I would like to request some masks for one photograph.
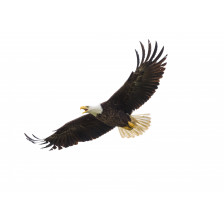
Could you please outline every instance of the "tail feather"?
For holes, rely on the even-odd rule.
[[[136,136],[142,135],[149,127],[151,122],[151,118],[150,118],[149,114],[143,114],[139,115],[131,115],[131,122],[135,125],[133,129],[132,130],[128,130],[124,128],[120,127],[118,127],[120,134],[122,138],[130,138],[130,137],[134,138]]]

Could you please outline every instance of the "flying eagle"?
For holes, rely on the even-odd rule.
[[[141,42],[140,42],[142,53],[141,61],[138,52],[135,50],[137,58],[137,66],[135,72],[132,72],[127,80],[120,89],[111,96],[107,101],[95,106],[81,106],[80,109],[84,109],[84,113],[89,113],[67,123],[55,131],[56,132],[44,139],[40,139],[33,135],[33,139],[25,134],[26,138],[33,143],[44,145],[43,149],[51,146],[50,150],[56,149],[60,149],[75,145],[79,142],[83,142],[95,139],[110,131],[117,126],[119,130],[121,137],[134,137],[143,134],[143,132],[149,128],[150,124],[150,119],[149,114],[137,115],[131,115],[133,111],[142,106],[154,93],[158,87],[160,78],[162,78],[165,68],[167,55],[161,59],[164,50],[164,46],[158,54],[157,53],[158,46],[156,41],[153,52],[152,52],[150,40],[148,43],[148,51],[146,56],[145,48]]]

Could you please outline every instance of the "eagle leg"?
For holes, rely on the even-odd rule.
[[[135,127],[134,123],[133,123],[129,121],[128,120],[128,124],[131,129],[133,129]]]

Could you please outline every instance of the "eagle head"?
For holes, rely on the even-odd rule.
[[[103,110],[101,105],[96,105],[98,106],[82,106],[79,108],[84,110],[83,113],[84,114],[85,113],[89,113],[95,116],[98,114],[100,114],[104,111]]]

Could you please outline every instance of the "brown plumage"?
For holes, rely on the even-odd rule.
[[[25,134],[27,139],[33,143],[46,144],[48,144],[42,148],[52,147],[50,148],[55,150],[58,146],[58,149],[62,149],[63,147],[67,147],[78,144],[78,142],[83,142],[95,139],[109,131],[113,129],[113,127],[108,126],[103,123],[97,119],[91,114],[88,114],[83,116],[69,122],[64,125],[58,129],[57,129],[55,133],[45,139],[40,139],[33,135],[34,139],[31,138]]]
[[[164,50],[164,46],[157,55],[158,46],[156,41],[155,47],[151,55],[151,44],[148,40],[148,51],[145,58],[145,49],[142,43],[140,42],[142,53],[141,62],[138,53],[136,50],[137,62],[137,66],[135,72],[132,73],[122,87],[116,92],[105,102],[96,107],[81,107],[90,114],[82,116],[67,123],[50,136],[44,139],[40,139],[36,137],[32,138],[25,134],[26,138],[33,143],[46,144],[43,148],[51,147],[51,149],[60,149],[75,145],[81,142],[88,141],[97,138],[111,130],[116,126],[129,128],[134,133],[135,129],[133,129],[134,125],[139,127],[136,130],[135,135],[141,134],[150,126],[145,124],[146,118],[141,117],[141,121],[139,120],[139,124],[143,121],[143,126],[138,126],[138,122],[136,119],[139,115],[135,117],[130,114],[144,104],[154,93],[158,87],[160,78],[162,78],[165,68],[166,63],[165,62],[167,55],[160,60]],[[135,123],[128,123],[135,120]]]
[[[139,55],[136,50],[137,60],[137,67],[135,72],[132,72],[128,79],[120,89],[112,95],[112,96],[109,100],[111,104],[119,109],[124,111],[129,114],[131,114],[133,110],[137,109],[145,103],[154,93],[158,87],[160,78],[162,78],[165,68],[166,63],[165,62],[167,55],[160,60],[159,60],[164,50],[164,46],[155,58],[157,52],[158,46],[156,41],[154,50],[150,58],[151,50],[151,44],[148,40],[148,53],[145,59],[145,51],[144,47],[140,41],[142,49],[142,59],[140,64]]]

